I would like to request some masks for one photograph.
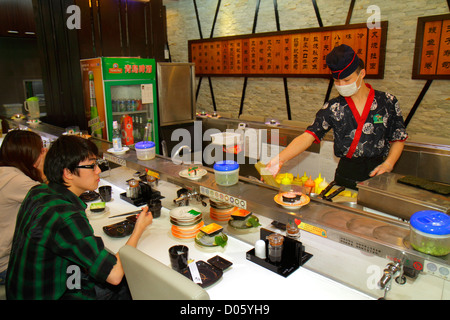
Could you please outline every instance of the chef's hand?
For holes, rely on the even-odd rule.
[[[369,175],[371,177],[378,175],[380,175],[386,172],[390,172],[393,170],[393,166],[389,163],[385,161],[374,169]]]
[[[272,175],[275,178],[280,170],[284,162],[282,161],[281,160],[279,156],[277,155],[269,161],[269,162],[266,166],[266,168]]]

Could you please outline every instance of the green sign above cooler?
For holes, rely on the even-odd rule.
[[[123,80],[156,79],[156,65],[154,59],[141,59],[125,57],[102,57],[103,69],[103,76],[104,80]]]

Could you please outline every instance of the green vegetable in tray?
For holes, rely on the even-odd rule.
[[[99,212],[104,211],[105,207],[105,202],[98,202],[96,203],[92,203],[90,206],[90,210],[93,212]]]
[[[246,224],[247,226],[252,227],[257,227],[262,225],[259,223],[259,219],[255,218],[257,217],[251,216],[247,219]]]
[[[222,248],[225,247],[225,246],[227,242],[222,235],[217,235],[219,236],[215,236],[214,240],[214,244],[215,244],[222,247]]]

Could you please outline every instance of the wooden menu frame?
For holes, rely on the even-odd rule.
[[[385,56],[388,21],[382,21],[379,28],[368,29],[366,23],[347,25],[293,30],[194,40],[188,40],[189,61],[196,64],[196,76],[283,77],[330,78],[331,74],[325,62],[326,55],[331,51],[333,47],[344,43],[351,46],[365,63],[367,78],[382,79],[384,75]]]
[[[412,79],[425,79],[430,80],[439,79],[450,80],[450,14],[422,17],[418,18],[414,56]]]

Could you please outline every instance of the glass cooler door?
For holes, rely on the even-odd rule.
[[[112,139],[112,122],[116,120],[122,130],[122,138],[124,145],[131,145],[144,140],[150,140],[155,142],[158,147],[158,135],[154,128],[157,126],[157,117],[155,96],[155,85],[151,82],[146,83],[142,80],[134,81],[105,81],[106,112],[108,121],[108,140]],[[148,122],[151,128],[149,134],[150,138],[146,133],[146,128]]]

